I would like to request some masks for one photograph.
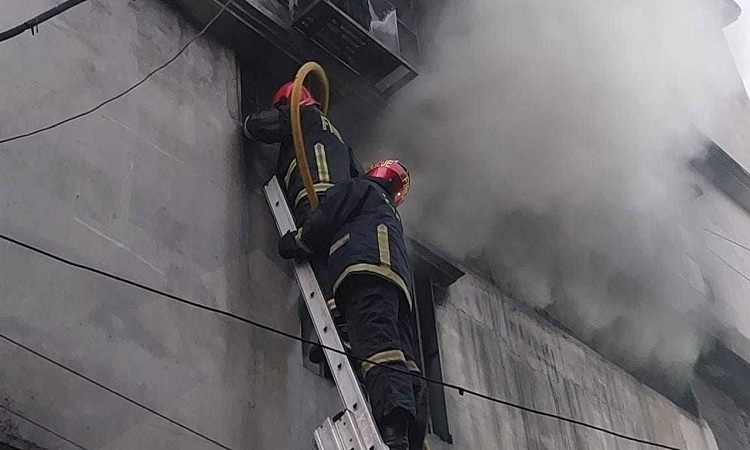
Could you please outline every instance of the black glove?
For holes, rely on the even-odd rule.
[[[281,237],[278,243],[278,251],[281,257],[285,259],[290,259],[304,257],[307,253],[299,247],[295,239],[294,232],[290,231]]]
[[[262,142],[266,144],[273,144],[281,141],[288,136],[291,137],[291,126],[289,118],[289,113],[288,109],[278,109],[266,110],[255,113],[245,119],[243,128],[245,134],[250,140]]]

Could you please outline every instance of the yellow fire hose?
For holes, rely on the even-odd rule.
[[[293,141],[297,163],[312,210],[318,207],[319,201],[313,185],[308,162],[306,157],[300,115],[300,104],[303,84],[310,73],[316,75],[322,86],[321,107],[323,114],[327,114],[329,103],[330,88],[327,76],[323,68],[318,64],[314,62],[307,62],[298,71],[295,78],[290,102],[292,133]]]

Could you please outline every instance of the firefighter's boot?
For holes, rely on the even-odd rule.
[[[407,426],[405,425],[393,426],[391,427],[387,426],[382,429],[382,437],[386,445],[391,450],[408,450],[408,445]]]
[[[384,418],[382,422],[381,431],[382,437],[385,444],[391,450],[409,450],[408,429],[408,421],[402,413],[402,411],[396,410]]]

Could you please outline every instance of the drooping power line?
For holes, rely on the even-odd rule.
[[[210,26],[217,20],[230,4],[232,0],[228,0],[224,5],[212,19],[171,58],[154,69],[143,78],[125,90],[89,109],[62,120],[35,130],[7,138],[0,139],[0,144],[4,144],[39,134],[84,117],[117,100],[128,94],[143,84],[154,75],[168,66],[184,53],[187,48],[195,41],[206,33]]]
[[[403,371],[388,365],[369,360],[295,335],[251,319],[195,302],[98,269],[90,266],[75,262],[2,234],[0,234],[0,239],[75,268],[99,275],[146,291],[168,299],[245,323],[277,335],[303,343],[317,346],[362,362],[368,362],[387,369],[401,372],[413,377],[457,391],[461,395],[469,394],[488,401],[517,409],[533,414],[555,419],[604,433],[625,440],[668,450],[680,450],[679,448],[634,437],[578,420],[538,410],[498,398],[454,384],[432,379],[410,371]],[[70,371],[68,368],[45,357],[49,361]],[[43,356],[25,347],[39,356]],[[0,336],[8,340],[4,335]],[[16,341],[10,341],[18,345]]]
[[[82,450],[88,450],[88,449],[77,443],[57,432],[45,426],[23,414],[0,403],[0,409],[4,410],[9,413],[18,417],[55,436],[64,441]]]
[[[739,247],[747,251],[750,251],[750,247],[749,247],[719,233],[711,229],[704,227],[703,229],[707,232]]]
[[[0,339],[4,340],[78,377],[148,412],[186,431],[218,446],[227,450],[231,450],[229,447],[208,436],[193,429],[151,408],[91,378],[86,375],[59,362],[39,352],[0,332]]]

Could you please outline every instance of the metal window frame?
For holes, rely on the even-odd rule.
[[[418,333],[420,357],[425,376],[438,381],[443,381],[442,357],[440,352],[439,331],[436,316],[436,305],[440,304],[439,292],[447,288],[464,275],[464,271],[449,261],[449,259],[424,241],[411,238],[406,240],[410,256],[413,263],[415,278],[414,295],[415,310]],[[430,419],[430,432],[449,444],[453,444],[448,414],[445,389],[441,384],[428,383]]]
[[[435,312],[435,285],[431,276],[427,273],[421,272],[415,274],[415,312],[417,321],[420,358],[425,376],[434,380],[443,381],[442,359],[439,342],[439,337]],[[428,383],[427,388],[429,399],[429,431],[437,436],[446,443],[453,444],[453,438],[451,434],[446,401],[445,389],[441,384]]]
[[[690,162],[690,166],[720,190],[739,206],[750,214],[750,173],[730,155],[716,143],[709,141],[704,154],[700,157],[695,158]]]

